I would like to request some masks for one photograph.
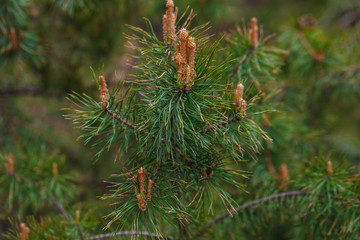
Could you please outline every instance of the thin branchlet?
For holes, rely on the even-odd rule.
[[[241,118],[237,116],[232,116],[234,117],[230,117],[226,120],[218,123],[219,126],[224,127],[235,122],[240,122],[244,120],[244,118]],[[199,131],[199,133],[204,134],[210,132],[210,131],[215,129],[214,126],[208,126],[203,129]]]
[[[130,122],[124,119],[118,114],[114,112],[107,108],[103,109],[103,111],[108,115],[115,119],[117,122],[125,125],[131,129],[136,129],[136,126],[134,125]]]
[[[19,36],[18,40],[15,28],[11,27],[8,35],[7,38],[8,39],[10,43],[10,47],[9,48],[4,50],[4,54],[9,54],[9,53],[14,51],[19,48],[22,42],[23,38],[23,34],[20,30],[18,34]]]
[[[224,220],[230,216],[231,216],[240,212],[241,211],[257,205],[281,198],[292,197],[294,197],[306,194],[306,192],[301,190],[296,191],[286,192],[285,192],[272,195],[252,201],[248,203],[242,205],[234,209],[232,209],[225,213],[219,216],[205,224],[203,229],[199,230],[194,236],[198,237],[202,235],[205,231],[205,229],[208,229],[214,225]]]
[[[155,233],[148,232],[132,231],[119,231],[119,232],[103,234],[101,234],[89,237],[88,240],[97,240],[110,238],[124,236],[138,236],[155,238],[159,238],[160,236]],[[171,236],[170,239],[172,239]]]

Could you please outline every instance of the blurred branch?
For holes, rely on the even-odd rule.
[[[195,234],[196,237],[200,236],[204,233],[205,229],[208,229],[214,225],[230,216],[232,216],[232,214],[236,214],[241,211],[256,205],[274,200],[281,198],[297,196],[301,195],[306,194],[306,192],[302,190],[296,190],[298,191],[285,192],[272,195],[252,201],[248,203],[242,205],[221,215],[210,221],[199,231]]]
[[[237,64],[234,68],[232,73],[230,77],[233,77],[238,71],[241,65],[245,63],[248,58],[249,58],[252,53],[254,49],[254,48],[251,47],[247,52],[247,53]]]
[[[4,89],[0,89],[0,97],[16,96],[21,95],[27,95],[34,96],[41,95],[45,95],[49,97],[60,97],[64,95],[60,92],[49,92],[44,90],[31,87],[23,87],[25,88],[14,89],[16,88]]]
[[[325,54],[325,52],[317,52],[309,42],[303,34],[304,33],[298,32],[297,35],[300,41],[303,45],[307,51],[311,56],[315,62],[319,64],[323,63]]]
[[[360,64],[355,64],[357,65],[352,65],[344,68],[342,69],[334,70],[326,72],[325,71],[321,72],[320,72],[318,76],[320,77],[324,77],[330,75],[341,75],[346,73],[347,72],[351,71],[355,72],[360,71]]]
[[[50,197],[53,203],[65,217],[65,218],[69,220],[75,224],[79,234],[81,240],[85,240],[85,238],[83,236],[80,225],[69,215],[67,213],[61,205],[57,200],[54,195],[51,194]]]

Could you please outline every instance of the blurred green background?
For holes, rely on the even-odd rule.
[[[129,32],[126,24],[146,27],[142,17],[150,19],[160,39],[162,35],[161,18],[166,9],[162,0],[107,0],[101,1],[89,0],[74,1],[26,0],[14,1],[0,0],[1,31],[0,40],[1,53],[0,60],[0,152],[16,152],[16,145],[46,145],[49,152],[57,151],[67,159],[66,170],[75,174],[78,196],[74,202],[90,206],[96,203],[102,215],[106,211],[107,203],[96,198],[106,192],[104,181],[112,174],[121,169],[121,162],[114,163],[115,150],[103,155],[100,162],[95,162],[93,156],[96,151],[84,146],[83,141],[75,141],[79,134],[70,121],[64,120],[62,109],[71,106],[65,98],[70,91],[85,92],[96,98],[98,94],[95,83],[91,80],[90,65],[97,72],[103,72],[109,84],[113,85],[131,71],[128,56],[132,52],[124,47],[127,41],[122,34]],[[285,49],[287,44],[281,45],[279,39],[287,28],[296,26],[300,17],[304,15],[311,16],[330,41],[336,37],[332,43],[336,46],[345,45],[350,41],[356,42],[355,46],[359,47],[360,1],[355,0],[195,0],[175,0],[175,5],[179,7],[180,15],[189,6],[197,15],[192,24],[194,26],[210,21],[209,33],[217,39],[244,22],[248,23],[253,16],[257,17],[264,35],[275,34],[270,43]],[[358,93],[342,96],[337,105],[324,105],[325,116],[317,130],[331,134],[329,138],[337,147],[335,150],[345,154],[356,164],[360,154],[360,111]],[[305,77],[284,67],[278,81],[290,86]],[[5,49],[9,48],[9,27],[14,28],[19,41],[22,34],[22,46],[5,54]],[[351,66],[360,64],[359,49],[353,47],[346,50],[354,56],[343,59],[343,64]],[[313,90],[304,88],[304,95]],[[0,231],[8,226],[4,221]],[[354,88],[360,88],[356,79]]]

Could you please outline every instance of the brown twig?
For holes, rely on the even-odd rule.
[[[128,121],[122,118],[122,117],[108,109],[109,108],[103,108],[103,111],[108,115],[114,118],[117,122],[125,124],[126,126],[130,128],[135,130],[136,129],[135,125],[134,125]]]
[[[195,238],[200,236],[204,233],[205,229],[207,229],[211,227],[221,221],[232,215],[256,205],[274,200],[281,198],[299,196],[305,194],[306,194],[306,192],[302,190],[296,190],[298,191],[285,192],[272,195],[252,201],[248,203],[244,204],[240,206],[235,209],[232,209],[225,213],[219,216],[205,224],[205,226],[195,234]]]
[[[302,33],[298,32],[298,34],[297,34],[299,39],[305,48],[312,57],[315,62],[320,64],[323,63],[325,55],[325,53],[324,51],[318,52],[313,48],[306,38]]]

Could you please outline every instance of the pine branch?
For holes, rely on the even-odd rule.
[[[23,95],[35,96],[40,95],[45,95],[48,97],[61,97],[63,94],[60,92],[48,92],[44,90],[31,87],[22,87],[24,88],[14,89],[16,88],[4,89],[0,89],[0,97],[14,96]]]
[[[135,130],[138,130],[135,125],[128,121],[124,119],[119,115],[113,112],[107,108],[103,108],[103,111],[108,115],[111,117],[112,117],[120,123],[122,123],[126,125],[128,127]],[[185,160],[188,163],[192,163],[192,160],[187,157],[177,146],[174,146],[175,151],[181,155]],[[236,121],[235,119],[231,118],[232,119],[228,119],[224,124],[225,125],[232,122]],[[146,134],[147,132],[143,130],[139,130],[140,133]],[[165,139],[161,139],[161,143],[165,143]],[[152,137],[154,138],[157,136],[155,135]],[[209,129],[210,131],[210,128]]]
[[[195,235],[197,237],[201,236],[204,232],[206,228],[207,229],[211,227],[221,221],[225,219],[233,214],[235,214],[241,211],[256,205],[274,200],[281,198],[297,196],[301,195],[306,194],[306,192],[302,190],[296,190],[298,191],[285,192],[268,196],[263,198],[258,199],[242,205],[233,210],[231,210],[219,216],[205,224],[205,225],[202,230],[198,231]]]
[[[65,217],[66,218],[75,224],[79,234],[81,240],[85,240],[85,238],[83,236],[80,225],[69,215],[67,213],[61,205],[57,200],[54,195],[51,194],[50,196],[53,203]]]
[[[120,232],[112,233],[102,234],[93,236],[88,238],[87,240],[97,240],[101,239],[112,238],[115,236],[139,236],[155,238],[160,236],[154,233],[146,232],[128,231],[118,231]],[[165,237],[165,239],[174,239],[171,237]]]
[[[247,53],[242,60],[240,60],[234,68],[232,74],[231,73],[230,77],[233,77],[238,71],[241,65],[243,65],[247,60],[250,56],[254,50],[254,49],[252,46],[247,52]]]
[[[219,125],[224,127],[225,126],[234,122],[240,121],[240,122],[245,118],[240,118],[237,116],[233,117],[231,117],[224,121],[219,123]],[[213,126],[208,126],[198,132],[201,134],[203,134],[208,132],[212,130],[213,128]]]
[[[300,41],[303,45],[309,54],[310,54],[314,61],[320,64],[324,61],[324,53],[322,52],[317,52],[312,46],[306,38],[301,32],[298,32],[297,35]]]
[[[130,128],[135,130],[136,128],[136,126],[128,121],[124,119],[119,115],[113,112],[107,108],[103,108],[103,111],[108,115],[116,120],[117,122],[125,124],[126,126]],[[142,132],[141,129],[140,132]]]
[[[119,115],[114,112],[113,112],[107,108],[103,108],[104,113],[113,118],[118,122],[122,124],[124,124],[128,127],[134,130],[138,130],[139,132],[143,134],[147,134],[147,131],[143,130],[139,130],[135,125],[127,120],[124,119]],[[186,162],[188,164],[191,166],[196,166],[196,164],[181,151],[178,147],[179,146],[174,145],[174,149]],[[232,118],[230,119],[223,123],[225,125],[227,124],[235,121],[236,120]],[[161,139],[161,143],[165,143],[165,139]],[[156,135],[151,136],[155,139],[156,137]],[[156,169],[159,167],[160,163],[159,163],[156,168]]]
[[[317,75],[320,77],[324,77],[330,75],[342,75],[348,72],[352,72],[350,71],[356,72],[360,71],[360,64],[356,64],[354,65],[348,66],[342,69],[334,70],[327,72],[321,72]]]

